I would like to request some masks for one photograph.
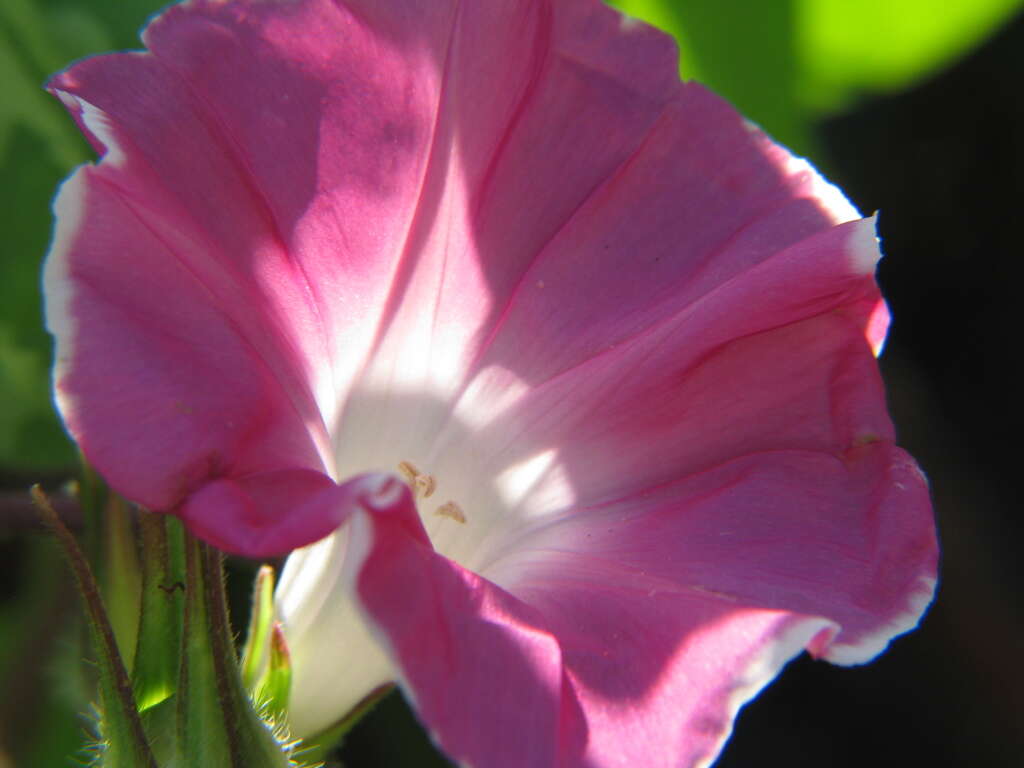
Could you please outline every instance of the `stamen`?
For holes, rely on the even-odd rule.
[[[411,462],[405,461],[401,461],[398,465],[398,469],[405,477],[409,483],[415,483],[416,478],[420,475],[419,470]]]
[[[433,476],[420,474],[415,478],[416,490],[422,493],[423,497],[426,498],[430,497],[433,493],[436,487],[436,482]]]
[[[460,507],[455,502],[449,501],[436,509],[434,514],[452,519],[459,523],[466,524],[466,516]]]
[[[436,487],[436,482],[433,476],[427,474],[421,473],[417,467],[410,462],[403,461],[398,464],[398,468],[405,478],[407,482],[411,487],[416,498],[422,497],[427,498],[431,496],[434,492]]]

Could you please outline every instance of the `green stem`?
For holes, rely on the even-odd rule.
[[[31,489],[32,497],[44,522],[53,532],[61,545],[73,573],[85,605],[88,621],[95,638],[99,660],[103,714],[102,725],[104,738],[107,742],[103,765],[112,768],[158,768],[136,709],[131,683],[115,641],[114,632],[104,607],[92,569],[73,536],[64,525],[38,485]]]

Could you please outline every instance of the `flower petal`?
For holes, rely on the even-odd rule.
[[[367,493],[374,493],[377,486],[396,480],[380,475],[356,476],[339,485],[322,472],[304,469],[270,471],[210,481],[188,497],[177,512],[193,534],[226,551],[257,558],[274,556],[306,544],[310,537],[320,539],[330,534],[345,522]]]
[[[576,764],[586,731],[564,677],[559,646],[534,610],[489,582],[434,553],[410,498],[406,508],[379,509],[354,516],[352,523],[353,556],[358,564],[357,593],[382,645],[390,650],[403,687],[424,723],[448,756],[467,765],[509,768]]]
[[[492,413],[472,439],[473,456],[465,452],[456,430],[438,440],[437,453],[453,452],[480,477],[498,477],[506,468],[529,464],[546,452],[554,452],[553,468],[532,491],[536,501],[504,522],[505,537],[493,536],[474,563],[486,568],[487,558],[505,552],[512,537],[579,507],[640,492],[747,454],[780,450],[819,451],[839,455],[865,440],[893,440],[882,384],[865,332],[879,299],[872,272],[854,248],[867,238],[875,254],[872,220],[848,223],[814,235],[774,255],[691,302],[675,306],[675,312],[534,387],[521,385],[510,403],[498,406],[495,393],[509,394],[508,374],[496,367],[483,372],[466,393],[455,415],[469,419],[475,410]],[[539,345],[525,343],[523,357],[529,357]]]
[[[360,599],[420,716],[447,754],[470,765],[697,766],[713,761],[730,730],[736,711],[803,649],[841,663],[864,662],[880,652],[892,637],[915,626],[934,588],[936,551],[925,482],[913,462],[888,444],[878,442],[856,448],[844,460],[818,454],[783,452],[745,457],[673,484],[593,509],[584,509],[536,533],[490,568],[486,580],[433,553],[412,509],[356,516],[352,529]]]
[[[424,2],[399,5],[302,0],[289,4],[199,0],[164,11],[143,33],[149,52],[105,56],[82,61],[49,82],[104,158],[66,191],[58,237],[48,261],[49,322],[61,346],[58,387],[84,403],[106,398],[110,408],[83,410],[62,397],[68,426],[99,470],[127,495],[157,509],[171,509],[208,480],[258,471],[310,468],[334,475],[331,432],[346,472],[370,469],[344,463],[357,436],[336,427],[340,408],[368,359],[367,381],[429,381],[455,392],[475,351],[472,341],[494,309],[490,296],[517,283],[517,270],[591,186],[628,156],[655,113],[649,107],[677,82],[670,39],[641,26],[625,35],[617,15],[594,2]],[[596,111],[616,121],[616,139],[603,154],[577,153],[577,177],[561,196],[525,212],[518,210],[522,182],[554,180],[525,165],[513,187],[493,181],[496,167],[513,167],[551,123],[524,116],[558,108],[556,123],[600,124]],[[163,304],[163,325],[175,327],[182,344],[206,348],[227,362],[245,353],[257,360],[235,365],[234,377],[201,365],[193,368],[149,337],[126,348],[118,323],[90,304]],[[164,388],[198,415],[193,425],[153,412],[136,369],[161,370],[174,364],[182,374]],[[146,288],[123,298],[128,281],[106,286],[115,295],[99,297],[84,284],[135,266],[173,282],[166,295]],[[497,247],[524,213],[539,218],[514,254]],[[267,389],[225,405],[204,390],[217,385],[227,398],[246,381],[264,379]],[[71,188],[91,190],[88,210],[72,216]],[[207,426],[218,411],[230,416],[227,436]],[[233,336],[201,331],[214,314]],[[596,119],[582,122],[574,110],[588,106]],[[247,457],[230,445],[244,431]],[[407,413],[394,408],[389,420],[404,426]],[[126,350],[138,356],[134,366],[120,364]],[[120,205],[98,203],[116,192]],[[478,216],[484,200],[501,198]],[[166,435],[181,436],[168,452]]]
[[[882,651],[892,637],[913,628],[933,596],[937,551],[926,484],[915,464],[897,448],[878,442],[856,448],[843,458],[797,452],[759,454],[739,459],[680,481],[574,514],[520,542],[515,551],[489,569],[486,575],[540,612],[558,641],[591,733],[593,765],[635,765],[647,755],[665,755],[665,765],[707,764],[718,753],[737,707],[756,693],[786,661],[804,649],[838,663],[864,663]]]
[[[122,493],[152,509],[171,510],[202,482],[229,474],[256,472],[283,465],[323,468],[316,440],[318,417],[300,373],[275,327],[264,316],[248,314],[246,297],[219,278],[196,272],[181,254],[186,236],[173,230],[175,220],[153,221],[142,203],[91,168],[83,168],[64,184],[55,203],[59,222],[44,274],[48,326],[57,338],[55,388],[65,422],[92,463]],[[222,291],[222,301],[211,300],[211,294]]]
[[[417,259],[406,265],[400,304],[394,308],[358,386],[368,397],[349,400],[335,433],[340,460],[347,472],[371,469],[364,462],[391,449],[397,439],[428,445],[446,424],[443,408],[431,418],[410,411],[409,392],[426,392],[446,403],[464,394],[480,371],[500,369],[531,385],[544,382],[673,315],[731,279],[810,236],[858,216],[851,205],[808,166],[771,143],[724,102],[698,85],[677,82],[674,53],[666,38],[641,24],[625,29],[623,19],[600,4],[574,1],[554,4],[518,3],[517,24],[508,21],[506,3],[488,4],[486,14],[464,5],[446,61],[453,74],[446,80],[438,113],[433,164],[426,175],[416,233]],[[459,405],[477,415],[493,413],[492,402],[469,398]],[[535,33],[510,40],[508,33],[525,25]],[[482,56],[474,40],[485,40],[491,55]],[[490,78],[478,73],[481,59]],[[878,256],[872,235],[869,255]],[[481,15],[501,23],[482,24]]]
[[[205,483],[269,471],[307,469],[334,475],[329,430],[335,412],[373,339],[419,196],[420,178],[428,156],[437,91],[435,51],[387,40],[334,3],[309,0],[295,4],[198,2],[171,8],[149,26],[143,36],[152,53],[103,56],[80,62],[49,83],[104,157],[97,166],[82,169],[66,184],[56,204],[59,225],[46,268],[48,325],[58,338],[56,385],[66,424],[89,458],[118,491],[154,509],[172,510]],[[307,543],[323,533],[323,524],[313,524],[298,543]],[[225,511],[212,527],[229,531]],[[451,28],[443,12],[438,13],[440,30]],[[400,27],[422,30],[407,16]]]
[[[577,574],[586,568],[600,581],[636,584],[636,589],[691,591],[729,603],[826,618],[837,632],[818,638],[811,651],[839,663],[863,663],[881,652],[891,637],[915,627],[934,590],[937,552],[926,483],[919,469],[905,453],[882,441],[852,449],[844,458],[792,451],[746,456],[681,481],[576,513],[523,541],[507,558],[490,569],[491,577],[534,605],[542,604],[563,573]]]
[[[110,407],[79,409],[62,397],[69,429],[116,488],[152,507],[170,510],[208,481],[266,471],[310,469],[336,477],[391,468],[410,453],[425,453],[450,417],[450,405],[480,371],[502,369],[528,385],[550,381],[603,351],[680,315],[682,309],[811,234],[856,214],[839,193],[744,122],[731,108],[699,86],[678,84],[670,39],[588,1],[388,4],[308,0],[286,4],[201,1],[168,9],[143,34],[151,53],[98,57],[76,65],[50,82],[105,158],[74,187],[92,189],[84,216],[64,215],[47,271],[51,327],[59,338],[58,388],[86,403],[105,398]],[[95,302],[159,303],[161,281],[199,284],[169,290],[162,321],[183,341],[233,364],[233,374],[201,364],[187,377],[188,361],[154,339],[129,339]],[[184,403],[199,416],[190,422],[152,408],[136,367],[182,370],[154,399]],[[125,254],[161,280],[125,299],[130,282],[106,284],[104,275],[126,269]],[[493,403],[467,398],[459,407],[488,415]],[[868,333],[878,343],[884,319],[877,313]],[[221,403],[248,382],[249,396]],[[202,325],[215,322],[229,330],[204,334]],[[116,292],[101,299],[85,282]],[[424,394],[440,407],[420,409]],[[116,193],[119,205],[97,202]],[[128,349],[138,360],[119,363]]]

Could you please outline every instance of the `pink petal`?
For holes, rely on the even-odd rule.
[[[442,749],[455,760],[468,765],[518,768],[525,766],[575,765],[586,733],[563,673],[560,648],[534,610],[489,582],[434,553],[408,493],[403,506],[379,507],[353,518],[353,543],[360,550],[357,590],[366,611],[399,666],[403,688]]]
[[[699,85],[678,83],[670,41],[590,0],[458,2],[441,0],[262,3],[197,0],[168,10],[144,34],[151,53],[103,57],[79,63],[50,83],[105,158],[73,175],[57,199],[58,229],[46,269],[48,323],[58,338],[56,388],[69,429],[114,488],[148,506],[181,514],[194,532],[231,551],[263,556],[307,543],[352,520],[340,581],[354,590],[422,718],[449,755],[473,765],[695,765],[714,759],[737,708],[802,648],[843,664],[867,660],[917,621],[933,589],[936,549],[924,479],[894,441],[875,362],[889,318],[872,279],[878,252],[873,230],[840,195]],[[372,472],[423,456],[453,498],[486,502],[432,545],[405,486]],[[510,470],[540,478],[514,505],[496,489]],[[457,539],[473,559],[448,560]]]
[[[486,571],[486,575],[538,611],[556,638],[590,733],[583,764],[598,766],[663,765],[706,765],[719,753],[736,711],[802,649],[839,663],[864,663],[882,651],[892,637],[913,628],[933,596],[937,554],[925,481],[914,463],[901,451],[878,441],[837,457],[791,451],[753,455],[715,467],[690,478],[590,509],[579,509],[561,522],[538,531]]]
[[[386,475],[359,475],[338,486],[323,473],[304,469],[270,471],[208,482],[186,500],[178,512],[193,534],[226,551],[253,557],[269,557],[305,545],[309,537],[323,538],[341,526],[358,506],[363,496],[377,492],[377,488],[398,480]]]
[[[732,603],[829,619],[839,633],[813,646],[814,653],[840,663],[863,663],[881,652],[890,638],[915,626],[934,589],[937,552],[926,481],[914,462],[900,450],[882,441],[855,447],[840,457],[794,450],[759,453],[733,460],[680,480],[587,508],[524,537],[507,555],[487,570],[487,575],[535,606],[543,602],[549,584],[558,584],[563,572],[578,573],[584,568],[601,582],[625,578],[657,590],[696,591]]]
[[[74,186],[91,190],[84,216],[64,215],[48,268],[51,324],[59,338],[58,388],[81,402],[107,401],[108,408],[80,408],[63,397],[68,428],[115,487],[149,506],[170,510],[209,480],[294,468],[345,474],[394,467],[397,432],[413,445],[434,441],[449,415],[444,403],[459,396],[477,371],[503,367],[527,382],[546,381],[611,347],[679,318],[682,309],[801,239],[855,214],[842,197],[740,120],[724,103],[697,86],[677,83],[670,41],[642,25],[624,33],[619,16],[593,2],[388,5],[305,1],[289,5],[199,2],[170,9],[145,31],[151,54],[124,54],[82,61],[50,83],[106,157]],[[103,303],[164,304],[162,320],[186,346],[207,348],[233,370],[190,364],[167,345],[163,329],[128,329]],[[128,270],[125,255],[156,281],[106,281],[102,275]],[[197,416],[190,422],[149,403],[179,401]],[[409,392],[429,392],[441,407],[426,410]],[[364,409],[352,387],[377,394]],[[111,294],[100,303],[86,282]],[[99,203],[116,189],[121,205]],[[82,205],[62,196],[62,210]],[[156,373],[178,367],[177,379]]]
[[[776,450],[800,450],[842,455],[853,445],[872,440],[894,439],[876,363],[863,333],[879,296],[871,274],[853,255],[864,237],[873,241],[873,222],[862,220],[826,230],[776,254],[689,303],[673,306],[673,313],[533,387],[520,387],[519,397],[479,431],[474,441],[482,474],[497,475],[503,467],[530,460],[541,447],[554,446],[563,475],[548,478],[563,489],[540,494],[544,504],[517,522],[529,529],[577,507],[637,493],[699,472],[736,457]],[[491,556],[500,556],[509,545],[507,539],[492,542]],[[527,357],[541,346],[524,342],[533,335],[524,332],[523,357]],[[478,383],[483,404],[497,388]],[[477,390],[470,389],[463,400],[472,402]],[[484,379],[503,375],[487,372]]]
[[[156,220],[142,202],[93,169],[84,167],[63,186],[57,200],[58,226],[45,274],[48,324],[57,337],[55,388],[66,423],[90,460],[121,493],[153,509],[171,509],[196,487],[211,479],[287,466],[323,469],[316,437],[325,433],[298,364],[271,318],[245,310],[249,304],[244,287],[228,283],[211,257],[205,274],[194,269],[186,255],[192,253],[201,261],[206,251],[187,242],[187,233],[174,230],[175,220]]]
[[[353,534],[361,551],[357,594],[398,664],[404,689],[444,750],[469,765],[691,766],[709,764],[727,737],[736,710],[804,649],[843,663],[863,662],[880,652],[891,637],[915,625],[934,588],[935,546],[924,479],[907,456],[881,442],[855,449],[844,459],[785,451],[738,460],[680,482],[598,508],[585,509],[523,541],[482,578],[434,554],[411,506],[357,518]]]
[[[397,46],[390,52],[347,11],[326,2],[245,5],[202,2],[170,9],[147,29],[145,39],[154,54],[122,54],[85,60],[50,82],[105,158],[98,166],[82,169],[64,188],[56,204],[59,225],[47,266],[48,322],[58,339],[56,387],[67,425],[91,461],[120,492],[154,509],[173,509],[204,484],[269,471],[303,469],[334,473],[329,431],[335,411],[371,344],[419,196],[420,177],[429,151],[437,84],[430,81],[432,51]],[[325,528],[316,523],[295,544],[312,542]],[[223,511],[211,527],[229,532],[231,517]]]
[[[661,37],[641,26],[624,34],[620,17],[594,3],[555,3],[550,34],[522,37],[536,44],[526,49],[508,32],[520,28],[511,22],[476,33],[476,16],[464,9],[455,33],[437,126],[435,155],[452,159],[427,173],[422,208],[429,213],[416,232],[420,258],[408,266],[409,280],[359,385],[365,390],[392,396],[369,410],[349,401],[338,430],[340,446],[374,422],[381,407],[404,414],[397,422],[414,425],[419,442],[432,440],[446,423],[443,411],[431,420],[408,412],[402,401],[410,391],[431,391],[443,402],[466,392],[474,375],[500,366],[528,384],[543,382],[675,314],[683,307],[789,246],[858,215],[839,193],[744,122],[729,106],[699,86],[676,82],[674,56]],[[506,93],[477,76],[477,61],[525,61],[517,86],[508,88],[501,120],[495,118],[495,93]],[[868,264],[849,254],[865,292],[878,254],[872,235]],[[541,4],[519,3],[523,17],[542,15]],[[487,39],[489,57],[477,56],[476,41]],[[480,400],[473,409],[487,413],[492,404]],[[380,443],[394,444],[390,432]]]

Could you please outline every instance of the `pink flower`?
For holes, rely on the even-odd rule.
[[[872,277],[878,255],[873,220],[861,220],[842,195],[699,85],[679,83],[671,41],[591,0],[299,0],[280,2],[194,0],[163,13],[143,34],[148,50],[80,61],[50,83],[103,157],[72,175],[56,198],[57,228],[45,275],[48,323],[57,338],[56,393],[68,429],[114,488],[147,507],[179,514],[196,534],[227,550],[259,557],[326,540],[292,556],[278,597],[296,664],[293,721],[300,735],[328,725],[379,682],[396,678],[439,743],[453,758],[474,766],[689,766],[709,763],[719,751],[736,710],[802,649],[843,665],[867,661],[917,622],[933,591],[937,549],[925,480],[894,440],[875,359],[889,319]]]

